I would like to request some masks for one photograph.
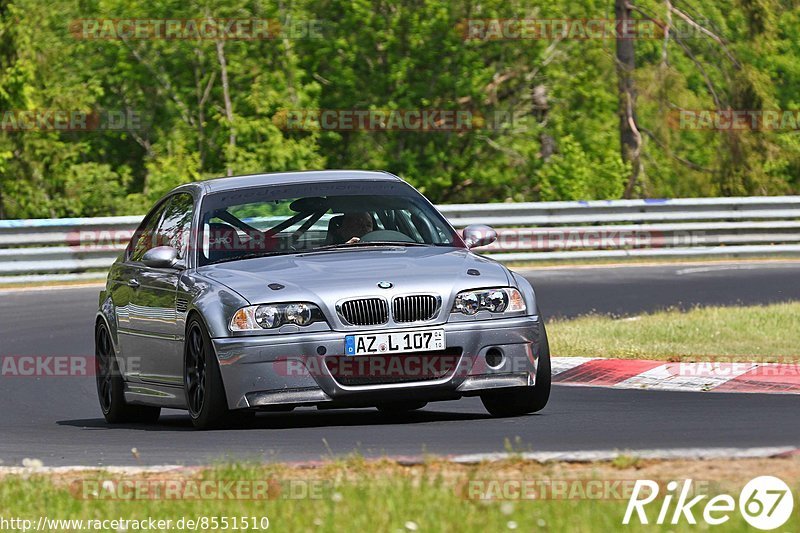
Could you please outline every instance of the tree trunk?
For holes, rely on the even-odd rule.
[[[634,44],[635,30],[630,8],[627,0],[615,0],[616,34],[616,67],[618,79],[618,91],[619,103],[618,107],[621,150],[622,159],[631,164],[631,170],[624,192],[624,197],[629,199],[633,196],[641,170],[641,149],[642,139],[636,122],[635,109],[636,96],[633,78],[635,67],[635,53]]]
[[[539,84],[533,88],[531,99],[533,108],[532,113],[539,124],[544,125],[546,121],[549,112],[548,89],[544,84]],[[546,163],[556,151],[556,145],[554,137],[547,133],[543,130],[539,135],[540,147],[539,157]]]
[[[227,64],[224,52],[224,47],[222,41],[216,41],[216,45],[220,69],[226,118],[230,129],[229,138],[229,146],[230,148],[228,157],[232,156],[235,150],[236,144],[236,136],[233,121],[234,120],[231,100],[230,96]],[[227,167],[227,175],[232,177],[233,171],[228,158]]]

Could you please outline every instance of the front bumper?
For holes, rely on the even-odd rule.
[[[449,323],[429,327],[445,329],[447,347],[458,361],[454,368],[442,376],[411,379],[398,383],[379,383],[346,385],[331,373],[329,358],[342,358],[346,333],[331,331],[255,337],[217,338],[212,340],[219,362],[229,408],[266,408],[284,405],[316,405],[320,407],[339,407],[368,406],[390,401],[415,400],[431,401],[452,399],[476,394],[489,389],[533,385],[543,337],[540,319],[536,315],[511,318]],[[502,354],[501,362],[490,367],[485,356],[491,349],[494,356]],[[402,363],[404,357],[421,356],[425,354],[398,354],[391,356]],[[371,333],[376,329],[356,333]]]

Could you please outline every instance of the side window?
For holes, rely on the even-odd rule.
[[[190,194],[182,193],[174,196],[170,199],[157,233],[158,237],[157,241],[159,246],[170,246],[178,250],[178,257],[182,259],[186,257],[190,238],[194,201],[193,197]]]
[[[161,204],[147,216],[136,231],[129,247],[129,260],[135,262],[141,261],[144,254],[150,249],[156,246],[156,230],[167,206],[167,201]]]

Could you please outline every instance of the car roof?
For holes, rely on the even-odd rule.
[[[196,183],[202,186],[206,193],[216,192],[251,187],[267,185],[283,185],[297,183],[331,182],[347,180],[392,181],[403,181],[398,177],[383,171],[341,170],[320,170],[318,171],[300,171],[257,174],[210,179]]]

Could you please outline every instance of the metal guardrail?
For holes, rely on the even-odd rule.
[[[498,242],[479,251],[502,262],[641,257],[687,257],[800,255],[800,196],[776,197],[698,198],[659,200],[630,200],[442,205],[438,208],[458,229],[473,224],[489,224],[498,230]],[[100,277],[122,250],[140,221],[140,216],[121,217],[15,220],[0,220],[0,284],[40,281],[87,279]]]

